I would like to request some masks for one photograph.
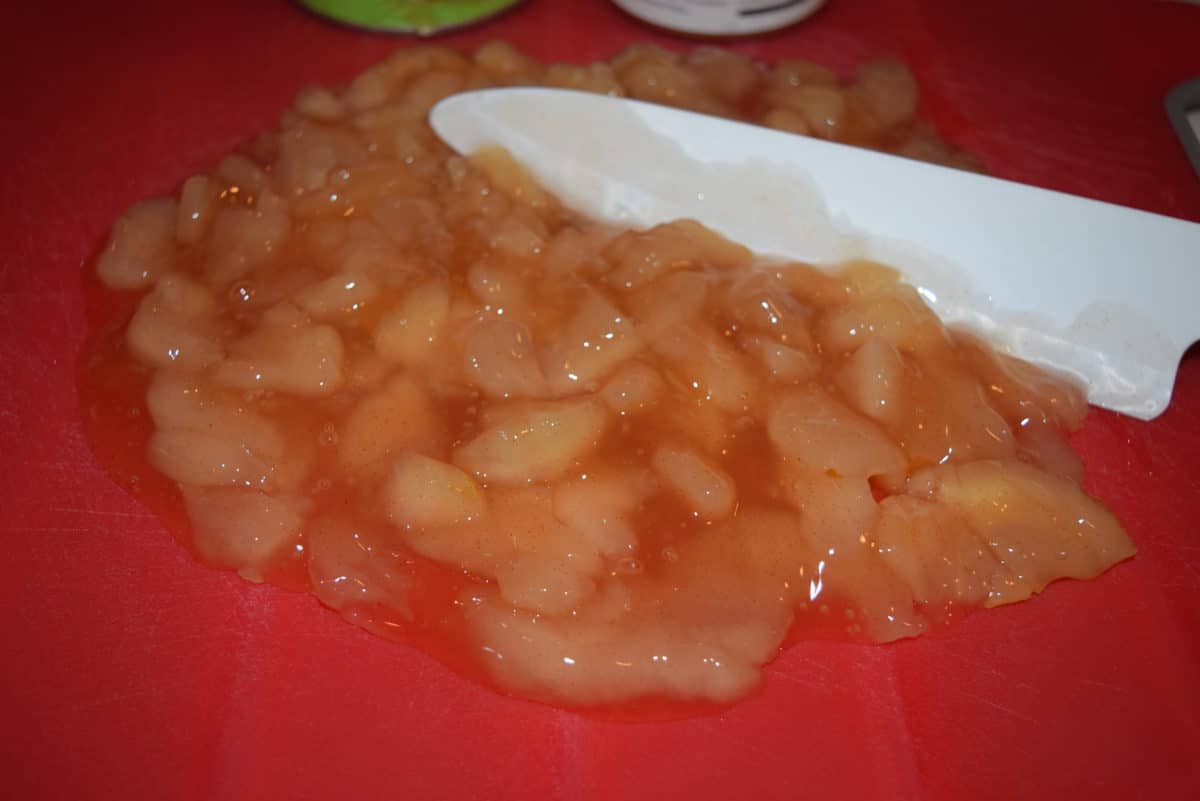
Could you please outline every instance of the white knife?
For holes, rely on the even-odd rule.
[[[549,88],[485,89],[453,96],[436,105],[429,117],[434,130],[456,150],[467,155],[486,146],[504,147],[565,204],[589,216],[640,228],[680,218],[694,219],[763,255],[819,263],[867,257],[899,268],[946,323],[965,326],[1007,353],[1074,375],[1086,385],[1091,403],[1148,420],[1167,408],[1181,354],[1200,337],[1200,224],[810,138],[642,102]]]

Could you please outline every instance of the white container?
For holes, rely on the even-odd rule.
[[[710,36],[732,36],[747,35],[776,30],[804,19],[824,5],[825,0],[669,0],[612,0],[616,5],[628,13],[653,25],[683,33]]]

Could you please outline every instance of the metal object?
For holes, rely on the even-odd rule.
[[[1196,78],[1175,86],[1166,96],[1164,103],[1169,118],[1196,172],[1200,176],[1200,78]]]

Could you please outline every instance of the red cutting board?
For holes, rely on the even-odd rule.
[[[422,653],[369,636],[304,596],[253,585],[197,565],[148,513],[100,471],[81,432],[73,366],[84,331],[80,271],[122,208],[140,198],[165,192],[274,120],[304,83],[342,81],[409,40],[359,33],[327,24],[282,0],[201,2],[25,2],[4,12],[0,68],[0,637],[0,796],[16,799],[469,799],[806,798],[819,799],[1200,798],[1200,360],[1185,357],[1171,409],[1151,424],[1094,410],[1076,441],[1088,464],[1090,486],[1125,522],[1140,553],[1094,582],[1056,584],[1032,602],[977,615],[938,636],[881,647],[820,643],[795,646],[768,668],[762,692],[720,715],[667,723],[604,723],[495,694],[449,672]],[[732,46],[766,58],[801,55],[844,69],[885,53],[909,62],[926,91],[925,112],[997,175],[1200,221],[1200,186],[1162,114],[1162,97],[1174,83],[1200,74],[1200,7],[1166,2],[895,0],[831,0],[825,10],[799,28]],[[630,41],[651,39],[678,48],[690,44],[643,27],[601,0],[531,0],[493,23],[446,39],[464,46],[502,36],[545,59],[605,58]]]

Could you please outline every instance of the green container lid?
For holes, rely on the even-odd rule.
[[[317,13],[342,23],[367,29],[428,36],[449,29],[471,24],[483,20],[517,4],[521,0],[299,0],[300,4]]]

